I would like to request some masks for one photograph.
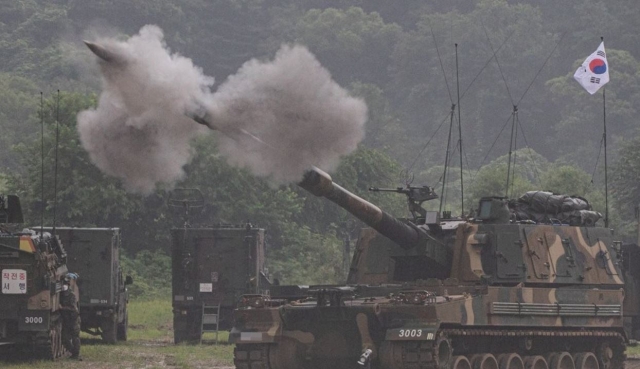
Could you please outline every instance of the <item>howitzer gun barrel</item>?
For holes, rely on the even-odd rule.
[[[422,241],[421,231],[414,227],[399,220],[385,212],[375,205],[359,197],[333,182],[329,174],[322,171],[317,168],[314,168],[306,172],[302,181],[298,185],[309,192],[316,196],[326,198],[346,210],[371,227],[403,248],[408,249],[415,247]]]

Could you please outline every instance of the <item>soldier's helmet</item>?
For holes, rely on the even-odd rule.
[[[80,276],[76,273],[69,272],[62,277],[63,289],[64,290],[66,291],[69,287],[71,280],[77,280],[79,277]]]

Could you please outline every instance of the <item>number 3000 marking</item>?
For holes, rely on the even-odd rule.
[[[25,317],[25,324],[39,324],[43,323],[43,318],[41,317]]]

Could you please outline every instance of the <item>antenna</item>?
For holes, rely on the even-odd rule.
[[[490,63],[496,56],[497,52],[502,49],[502,48],[515,32],[514,29],[507,37],[489,59],[485,63],[478,73],[475,76],[460,96],[460,100],[464,98],[466,94]],[[442,119],[440,124],[418,153],[409,166],[408,169],[412,169],[415,165],[422,154],[426,149],[437,134],[449,115],[448,112]],[[446,83],[446,72],[444,72],[444,68],[442,66],[444,75]],[[453,105],[453,101],[451,98],[451,102]],[[437,46],[435,50],[438,50]],[[435,43],[435,37],[434,40]],[[448,89],[448,83],[447,86]]]
[[[41,130],[41,230],[40,234],[42,239],[44,224],[45,201],[44,188],[44,106],[43,93],[41,90],[40,94],[40,98]]]
[[[454,116],[456,105],[452,104],[451,108],[450,117],[450,125],[449,129],[447,145],[445,157],[444,170],[442,178],[442,189],[440,198],[439,213],[442,213],[443,205],[445,201],[445,195],[446,179],[449,161],[450,149],[451,140],[453,124]]]
[[[516,117],[516,121],[514,139],[514,143],[513,164],[512,177],[513,179],[511,185],[511,196],[514,196],[515,176],[517,157],[517,145],[518,131],[519,121],[518,117]]]
[[[191,227],[190,220],[191,210],[196,209],[202,210],[204,206],[204,197],[201,191],[196,188],[177,188],[170,192],[168,202],[168,206],[174,208],[181,208],[184,212],[184,225],[185,230]]]
[[[515,126],[516,118],[518,113],[518,109],[516,105],[513,106],[512,119],[510,141],[508,157],[507,176],[505,191],[505,197],[509,198],[509,188],[511,171],[512,153],[513,155],[514,138]],[[514,181],[515,179],[515,161],[514,163]]]
[[[460,172],[461,198],[461,217],[464,217],[464,192],[463,169],[463,144],[461,124],[460,92],[459,75],[458,52],[458,45],[456,42],[455,46],[456,64],[456,73],[457,95],[458,121],[459,139]]]
[[[59,118],[60,96],[60,91],[58,88],[57,92],[56,105],[56,126],[55,149],[54,176],[54,197],[53,220],[52,232],[54,236],[56,232],[56,220],[57,198],[57,181],[58,159],[59,133]]]

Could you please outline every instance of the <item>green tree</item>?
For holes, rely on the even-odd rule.
[[[297,41],[309,47],[319,60],[332,74],[341,83],[354,81],[371,82],[383,85],[387,79],[387,72],[393,47],[400,37],[402,30],[398,25],[385,23],[378,13],[366,13],[360,8],[352,7],[345,10],[331,8],[327,9],[312,9],[299,19],[297,27]]]
[[[365,138],[362,144],[367,147],[384,151],[394,158],[403,158],[412,156],[409,148],[402,145],[389,145],[389,143],[400,143],[407,139],[409,135],[403,128],[400,121],[394,112],[383,90],[379,87],[373,84],[357,82],[351,84],[350,92],[354,95],[364,99],[368,108],[368,119],[365,127],[366,131]]]
[[[545,143],[542,135],[532,136],[529,126],[543,129],[551,125],[553,109],[536,107],[538,101],[545,103],[549,102],[541,91],[544,87],[541,77],[530,86],[539,68],[554,46],[555,36],[546,30],[539,10],[530,5],[499,0],[480,0],[471,12],[452,11],[448,13],[422,13],[414,29],[405,33],[394,49],[390,71],[392,80],[384,89],[408,131],[412,133],[410,141],[402,143],[419,153],[433,134],[438,133],[424,152],[425,162],[443,162],[446,144],[447,130],[438,128],[449,122],[451,106],[457,104],[456,59],[454,44],[458,44],[462,128],[464,145],[472,167],[482,166],[476,159],[483,158],[489,148],[504,152],[508,151],[508,129],[504,131],[514,106],[518,104],[519,117],[530,145],[537,147]],[[504,43],[497,54],[498,64],[492,54]],[[527,91],[527,100],[519,101]]]
[[[577,163],[583,168],[588,169],[593,167],[593,159],[598,147],[602,145],[603,121],[603,97],[601,91],[591,97],[573,78],[573,71],[563,76],[552,79],[548,83],[554,97],[563,102],[562,113],[562,118],[556,125],[554,133],[549,140],[558,155],[565,160]],[[633,136],[637,131],[637,111],[636,107],[640,102],[640,63],[626,51],[607,49],[607,59],[611,67],[610,74],[612,82],[606,86],[607,121],[611,127],[607,141],[611,148],[621,144],[626,137]],[[582,63],[584,59],[575,60],[574,67]]]
[[[121,255],[121,265],[124,275],[131,276],[135,282],[127,288],[131,297],[137,299],[146,299],[150,300],[162,298],[169,298],[171,294],[171,284],[168,280],[168,274],[171,269],[171,258],[163,252],[152,252],[148,250],[144,250],[137,253],[134,258],[126,255]]]
[[[592,189],[592,185],[590,175],[578,167],[565,164],[555,164],[544,173],[543,174],[541,180],[541,189],[560,194],[575,195],[585,197]]]
[[[0,140],[0,159],[6,169],[11,171],[16,170],[18,165],[16,155],[10,150],[13,145],[29,140],[33,137],[35,131],[39,128],[36,122],[37,117],[35,113],[38,108],[39,103],[37,93],[37,88],[31,80],[6,73],[0,73],[0,127],[2,127],[3,134]]]
[[[616,211],[613,214],[620,214],[621,220],[620,225],[624,234],[629,235],[636,233],[637,228],[636,209],[640,203],[640,170],[640,136],[636,136],[623,143],[618,152],[618,158],[610,170],[610,189],[614,202]]]

